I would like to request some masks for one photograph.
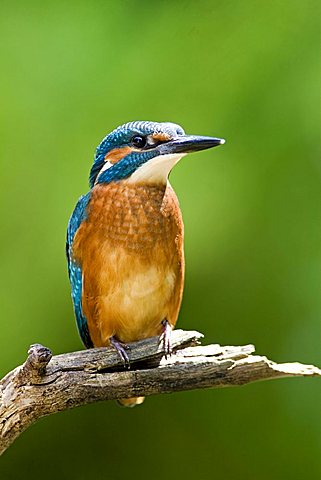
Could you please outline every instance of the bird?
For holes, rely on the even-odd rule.
[[[129,343],[158,335],[166,358],[171,353],[171,334],[178,317],[183,295],[185,262],[184,257],[184,225],[178,199],[168,179],[171,170],[186,154],[222,145],[226,141],[220,138],[195,135],[186,135],[182,127],[170,122],[134,121],[119,126],[105,137],[97,147],[89,178],[90,191],[79,198],[68,224],[66,250],[72,300],[79,333],[85,348],[114,346],[125,367],[130,365],[127,351]],[[131,407],[143,403],[144,396],[118,400],[121,405]]]

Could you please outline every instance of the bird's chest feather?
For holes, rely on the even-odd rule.
[[[76,235],[73,249],[74,255],[82,266],[84,277],[84,309],[90,323],[95,324],[104,338],[121,331],[121,335],[126,341],[156,334],[155,327],[163,317],[171,315],[170,310],[177,302],[177,298],[181,296],[183,272],[183,224],[176,195],[169,185],[131,185],[120,183],[94,186],[87,212],[87,219],[83,222]],[[147,327],[147,322],[152,327],[150,332]]]
[[[129,185],[123,182],[104,185],[98,185],[94,187],[87,211],[87,219],[80,227],[75,240],[75,248],[82,258],[89,251],[93,253],[100,250],[120,248],[145,257],[158,246],[165,250],[175,250],[175,243],[183,233],[183,225],[177,198],[170,185]]]

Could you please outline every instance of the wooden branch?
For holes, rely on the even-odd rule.
[[[321,376],[321,370],[314,366],[297,363],[289,363],[277,364],[262,356],[253,355],[255,349],[253,345],[239,346],[221,346],[217,344],[199,346],[202,334],[192,331],[175,330],[172,335],[173,355],[165,360],[157,337],[130,344],[128,352],[131,365],[131,370],[125,370],[114,348],[103,348],[86,350],[52,357],[50,350],[38,344],[31,345],[26,362],[5,376],[0,383],[0,455],[27,428],[35,421],[43,416],[97,401],[110,400],[213,387],[237,386],[256,381],[283,377],[306,376]]]

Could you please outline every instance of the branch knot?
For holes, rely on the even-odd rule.
[[[28,355],[27,359],[23,365],[20,372],[19,379],[25,383],[29,383],[31,384],[38,381],[40,377],[44,375],[46,371],[47,366],[52,357],[52,353],[50,349],[42,345],[37,343],[31,345],[28,351]]]

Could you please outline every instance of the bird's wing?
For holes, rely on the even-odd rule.
[[[77,204],[70,218],[67,229],[66,250],[69,277],[71,285],[72,295],[72,299],[78,328],[80,336],[84,344],[88,348],[94,347],[89,333],[87,321],[83,313],[82,306],[82,289],[83,278],[81,265],[73,259],[72,250],[73,240],[78,229],[82,222],[86,217],[86,208],[90,199],[90,192],[78,199]]]

